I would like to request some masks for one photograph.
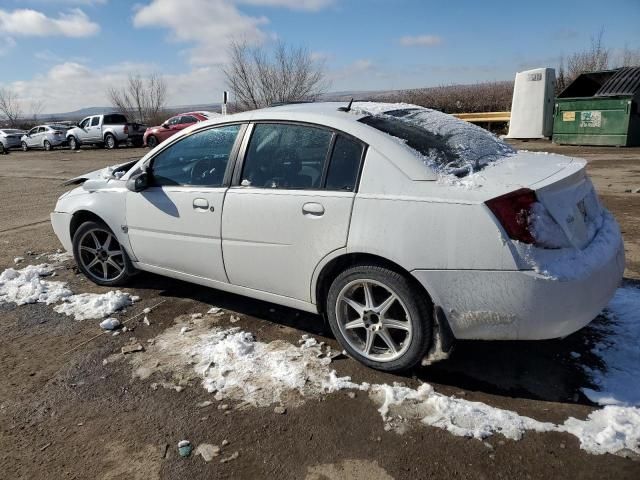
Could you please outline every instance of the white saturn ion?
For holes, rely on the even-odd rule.
[[[335,337],[350,355],[369,366],[392,372],[445,356],[453,339],[527,340],[563,337],[588,324],[609,301],[622,278],[624,267],[623,243],[617,222],[599,202],[582,160],[557,155],[518,152],[486,131],[442,113],[412,105],[365,103],[321,103],[285,105],[217,118],[194,125],[161,144],[139,160],[79,177],[67,183],[82,185],[61,196],[51,216],[54,231],[66,249],[72,252],[81,271],[97,285],[123,285],[139,269],[327,316]]]

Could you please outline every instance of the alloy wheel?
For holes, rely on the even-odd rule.
[[[111,232],[103,229],[96,229],[88,230],[80,239],[78,252],[80,261],[87,272],[96,279],[100,281],[113,281],[117,279],[125,273],[125,262],[124,253],[119,243]]]
[[[343,336],[350,346],[367,359],[378,362],[389,362],[401,357],[409,348],[413,334],[413,329],[409,311],[398,295],[388,286],[380,282],[367,279],[360,279],[348,283],[339,293],[336,304],[336,316],[338,325]]]

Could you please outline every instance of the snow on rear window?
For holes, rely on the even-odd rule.
[[[413,105],[365,103],[354,106],[354,112],[367,115],[359,121],[399,139],[418,154],[427,166],[439,173],[450,174],[462,177],[480,170],[490,163],[515,153],[511,147],[486,130],[442,112]]]

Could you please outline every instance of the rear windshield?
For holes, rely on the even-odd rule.
[[[51,124],[46,126],[49,128],[55,130],[60,130],[65,131],[69,129],[70,128],[65,125],[57,124]]]
[[[124,115],[120,114],[110,114],[104,116],[104,124],[123,124],[127,123],[127,119]]]
[[[511,147],[486,130],[441,112],[424,108],[405,108],[376,113],[359,120],[365,124],[399,139],[418,154],[426,165],[441,173],[451,174],[461,177],[480,170],[490,163],[515,152]]]
[[[25,133],[21,130],[13,129],[2,129],[4,130],[0,130],[0,132],[2,132],[6,134],[16,134]]]

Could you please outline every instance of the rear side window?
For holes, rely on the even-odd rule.
[[[335,142],[327,174],[325,189],[338,190],[354,191],[356,186],[358,174],[363,152],[363,145],[356,141],[348,138],[342,135],[338,135]]]
[[[125,116],[120,114],[110,114],[104,116],[104,124],[123,124],[127,123],[127,120]]]
[[[317,189],[322,187],[322,175],[329,148],[333,135],[331,131],[321,128],[302,125],[280,124],[256,124],[245,157],[242,178],[242,184],[262,188],[295,189]]]
[[[99,117],[93,117],[91,122],[91,126],[97,126],[99,123]]]

